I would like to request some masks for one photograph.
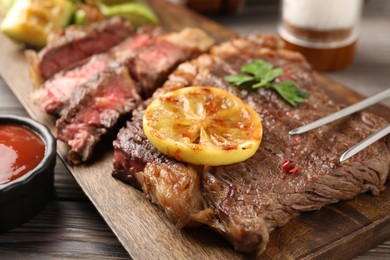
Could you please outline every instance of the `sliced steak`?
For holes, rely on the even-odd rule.
[[[67,107],[70,98],[73,92],[78,86],[82,85],[99,73],[103,72],[109,65],[112,61],[108,54],[103,53],[94,55],[83,63],[79,64],[73,68],[56,73],[53,77],[45,82],[38,90],[34,92],[33,97],[34,101],[39,105],[41,109],[47,113],[54,115],[60,115],[62,110]]]
[[[197,29],[186,29],[178,33],[165,33],[160,27],[143,27],[104,53],[96,54],[85,60],[75,63],[55,75],[44,83],[41,89],[35,92],[33,96],[43,110],[54,115],[63,115],[57,122],[57,137],[68,144],[70,148],[69,159],[74,163],[84,162],[90,158],[92,150],[106,132],[113,127],[121,114],[131,112],[140,99],[140,93],[149,95],[166,80],[170,72],[181,62],[197,56],[211,47],[213,40],[203,32]],[[122,64],[122,70],[126,68],[134,80],[127,74],[119,73],[113,68]],[[107,102],[107,107],[102,107],[102,100],[109,99],[116,98],[120,100],[111,104]],[[105,89],[113,90],[113,95],[106,94]],[[126,89],[127,84],[130,90]],[[66,48],[64,56],[68,50]]]
[[[252,36],[235,39],[213,48],[210,54],[202,55],[194,60],[181,64],[164,85],[152,96],[155,98],[168,91],[193,85],[215,86],[233,93],[251,105],[258,113],[262,121],[264,133],[260,147],[253,157],[243,162],[225,166],[209,167],[189,164],[177,161],[162,154],[149,142],[142,130],[142,117],[147,101],[135,111],[132,121],[120,131],[114,143],[113,176],[143,190],[147,198],[159,206],[178,227],[204,224],[225,236],[237,250],[245,252],[255,251],[260,255],[265,249],[271,232],[276,228],[282,226],[301,212],[319,209],[325,205],[339,200],[352,198],[361,193],[369,191],[375,195],[379,194],[388,178],[390,162],[389,139],[382,139],[342,164],[338,162],[339,157],[346,149],[387,124],[386,120],[371,114],[362,112],[298,136],[289,136],[288,131],[338,110],[341,106],[333,102],[316,84],[312,76],[312,70],[301,55],[278,49],[276,40],[271,37]],[[270,89],[262,88],[252,91],[239,90],[224,80],[225,75],[240,73],[240,67],[256,58],[261,58],[284,70],[285,74],[276,80],[293,79],[298,87],[310,92],[310,99],[296,108],[291,107]],[[285,159],[291,160],[299,166],[299,170],[293,174],[286,174],[281,167]]]
[[[213,39],[204,32],[195,28],[186,28],[179,32],[175,33],[168,33],[157,38],[154,43],[140,50],[133,59],[129,60],[129,66],[130,72],[134,79],[139,82],[145,97],[149,97],[156,89],[161,86],[168,76],[177,66],[179,64],[187,60],[191,59],[208,50],[214,43]]]
[[[33,95],[35,102],[39,104],[42,110],[53,115],[60,115],[62,110],[67,106],[72,93],[75,89],[106,69],[112,63],[116,63],[124,64],[128,67],[136,81],[140,93],[146,90],[149,94],[164,81],[172,70],[181,62],[194,57],[209,48],[213,42],[206,34],[196,29],[186,29],[179,33],[166,33],[159,27],[142,27],[133,34],[117,45],[112,48],[106,53],[96,54],[81,62],[72,65],[72,67],[57,73],[43,84]],[[180,42],[185,40],[186,44],[172,44],[172,38]],[[190,33],[192,38],[187,35]]]
[[[123,41],[105,53],[96,54],[82,61],[72,65],[73,66],[57,73],[43,84],[32,96],[34,100],[44,112],[54,115],[61,115],[62,110],[66,108],[74,90],[79,86],[90,80],[95,80],[96,75],[104,71],[110,64],[127,63],[129,59],[133,58],[138,49],[150,45],[156,36],[163,33],[162,29],[158,27],[154,28],[144,28],[129,36]]]
[[[91,80],[76,89],[72,96],[70,106],[64,115],[56,122],[57,134],[57,138],[70,145],[69,160],[73,163],[77,163],[88,160],[92,156],[92,151],[95,146],[107,132],[115,126],[120,117],[130,113],[141,99],[136,90],[135,84],[129,75],[127,69],[122,66],[114,68],[110,68],[99,74],[95,80]]]
[[[129,63],[129,60],[134,59],[141,50],[148,47],[152,45],[156,42],[157,38],[167,33],[161,27],[149,26],[144,26],[138,28],[135,34],[128,37],[118,44],[113,47],[109,51],[110,56],[117,62],[125,64]]]
[[[58,33],[56,33],[49,38],[48,45],[38,53],[29,51],[28,55],[34,76],[35,82],[43,82],[68,66],[84,59],[94,54],[104,52],[120,42],[130,34],[134,32],[133,27],[123,18],[116,17],[111,19],[89,25],[81,26],[71,26]]]

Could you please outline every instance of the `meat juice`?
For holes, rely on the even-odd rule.
[[[282,2],[280,23],[278,27],[279,34],[285,44],[285,48],[291,50],[301,52],[315,69],[321,71],[331,71],[343,69],[351,65],[354,59],[356,46],[359,35],[359,25],[363,0],[329,0],[325,1],[321,0],[283,0]]]
[[[0,126],[0,184],[4,184],[14,180],[22,176],[35,168],[43,159],[45,152],[45,145],[43,141],[39,136],[29,129],[16,125],[6,124]]]

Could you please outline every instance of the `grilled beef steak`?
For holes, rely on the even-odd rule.
[[[301,55],[278,49],[276,42],[272,37],[251,36],[234,39],[211,49],[211,53],[203,55],[194,60],[181,64],[170,77],[163,87],[156,91],[153,98],[172,90],[193,85],[215,86],[233,93],[251,105],[258,113],[262,121],[264,133],[260,147],[253,157],[243,162],[226,166],[210,167],[179,162],[160,153],[147,139],[142,129],[142,117],[145,107],[150,100],[135,111],[132,121],[120,131],[114,144],[113,176],[143,190],[147,198],[161,207],[172,221],[180,228],[202,224],[207,225],[227,238],[237,250],[245,252],[255,251],[259,254],[265,250],[271,232],[276,228],[282,226],[303,211],[317,210],[327,204],[350,198],[367,191],[375,195],[380,193],[388,177],[390,161],[389,140],[384,138],[342,164],[338,162],[339,157],[346,149],[387,124],[385,120],[374,115],[362,112],[298,136],[289,136],[288,131],[338,110],[341,106],[336,104],[318,87],[313,79],[311,69]],[[223,79],[227,75],[239,73],[242,65],[250,62],[256,58],[261,58],[284,70],[285,74],[275,80],[279,81],[290,79],[294,80],[299,88],[304,89],[311,94],[307,101],[296,108],[291,107],[269,88],[260,88],[252,91],[238,90]],[[282,168],[283,161],[287,159],[299,166],[299,171],[288,175]]]
[[[53,34],[49,38],[47,46],[38,53],[31,51],[27,53],[32,67],[33,76],[35,83],[39,83],[48,79],[58,72],[69,66],[94,54],[104,52],[124,39],[134,31],[133,27],[126,21],[122,18],[116,17],[109,20],[105,20],[99,23],[83,26],[71,26],[58,33]]]
[[[95,146],[106,133],[115,126],[120,117],[130,113],[141,99],[136,90],[135,83],[128,74],[127,68],[120,66],[116,68],[110,68],[99,74],[95,80],[91,80],[76,89],[72,96],[71,103],[65,114],[56,122],[57,132],[57,138],[70,145],[69,160],[74,163],[78,163],[89,159]]]

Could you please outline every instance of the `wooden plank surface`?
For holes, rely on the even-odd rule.
[[[157,208],[144,199],[141,193],[127,186],[111,177],[111,163],[112,153],[109,149],[101,151],[102,154],[97,161],[89,165],[74,167],[69,167],[74,177],[129,253],[133,258],[142,259],[198,258],[202,259],[211,258],[227,258],[238,259],[247,257],[232,250],[230,246],[217,235],[203,229],[179,231],[173,226]],[[390,200],[389,186],[386,191],[379,198],[366,194],[359,196],[354,200],[338,203],[316,212],[306,213],[292,221],[284,227],[273,232],[271,236],[271,241],[266,252],[261,258],[272,259],[276,257],[321,257],[339,258],[350,257],[367,250],[390,235],[389,210]],[[8,40],[1,36],[0,41],[1,50],[7,50],[7,55],[0,60],[0,73],[31,116],[47,125],[54,131],[52,118],[39,111],[31,102],[29,98],[32,88],[28,75],[28,68],[18,47]],[[162,18],[167,15],[163,22],[171,29],[178,29],[184,25],[200,25],[219,40],[232,36],[232,32],[214,23],[210,23],[199,16],[155,0],[151,2]],[[354,102],[362,97],[337,83],[331,81],[317,74],[316,79],[323,88],[335,98],[345,103]],[[381,107],[374,107],[373,111],[381,114],[389,119],[389,110]],[[67,149],[59,143],[59,152],[63,159]],[[178,14],[180,25],[173,14]],[[323,226],[330,221],[332,226]]]

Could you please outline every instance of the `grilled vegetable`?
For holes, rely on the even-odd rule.
[[[19,42],[36,47],[43,47],[46,43],[47,37],[50,32],[57,30],[67,25],[69,22],[74,9],[73,5],[70,1],[64,0],[16,0],[7,13],[1,25],[1,30],[11,38]]]
[[[129,2],[120,4],[112,5],[107,5],[103,3],[98,4],[100,10],[106,17],[121,16],[129,20],[132,24],[136,26],[140,26],[144,24],[158,24],[159,20],[153,12],[147,5],[140,1],[131,1]]]
[[[90,4],[82,3],[81,3],[77,5],[77,8],[74,14],[73,22],[78,25],[91,23],[98,22],[107,18],[104,15],[100,10],[98,6]]]

